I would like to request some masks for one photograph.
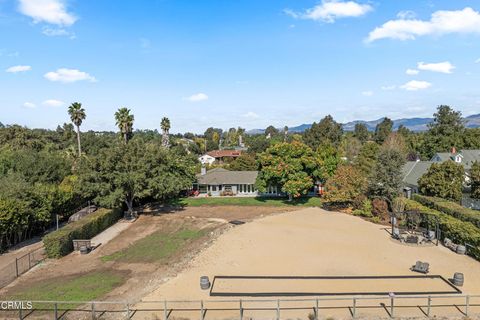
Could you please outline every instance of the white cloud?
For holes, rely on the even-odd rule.
[[[405,20],[408,19],[412,19],[416,18],[416,13],[412,11],[408,10],[403,10],[405,11],[400,11],[397,15],[398,18],[401,19]]]
[[[34,103],[30,102],[25,102],[23,105],[23,107],[31,109],[35,108],[36,106]]]
[[[30,71],[31,70],[31,66],[25,65],[16,65],[18,66],[13,66],[6,69],[6,72],[10,73],[14,73]]]
[[[432,84],[426,81],[421,81],[414,80],[410,81],[399,87],[408,91],[416,91],[426,89],[432,86]]]
[[[41,22],[45,22],[51,24],[67,26],[74,24],[77,18],[66,10],[65,0],[19,0],[19,11],[23,14],[32,18],[35,23]]]
[[[428,63],[420,62],[418,63],[417,68],[421,70],[428,71],[443,73],[450,74],[455,67],[454,65],[447,61],[443,62],[437,63]]]
[[[442,35],[452,33],[480,33],[480,13],[467,6],[464,10],[448,11],[437,11],[433,13],[428,21],[423,20],[402,18],[388,21],[381,26],[376,28],[370,32],[366,40],[368,42],[372,42],[381,39],[388,38],[402,40],[412,40],[419,36],[434,35]]]
[[[53,37],[56,36],[67,36],[71,38],[69,39],[73,39],[75,38],[75,34],[63,28],[57,28],[45,27],[41,30],[44,35]]]
[[[474,62],[476,63],[480,63],[480,58],[479,58]]]
[[[367,4],[361,4],[354,1],[326,0],[323,0],[322,3],[317,5],[312,8],[305,10],[305,12],[298,13],[288,9],[284,10],[285,13],[297,19],[307,19],[332,23],[337,19],[351,17],[359,17],[364,15],[373,9],[373,7]]]
[[[369,97],[374,95],[374,92],[372,91],[363,91],[361,94],[365,96],[368,96]]]
[[[396,87],[396,85],[388,85],[386,86],[381,86],[381,89],[385,91],[394,90]]]
[[[66,104],[62,101],[54,99],[49,99],[42,102],[42,105],[50,107],[60,107]]]
[[[419,74],[419,70],[415,69],[407,69],[406,72],[407,75],[415,75]]]
[[[243,113],[243,117],[251,119],[258,119],[260,116],[254,112],[250,111],[251,112],[248,112],[244,114]]]
[[[61,68],[57,70],[47,73],[43,76],[47,79],[51,81],[57,82],[70,83],[78,81],[86,81],[95,82],[97,81],[94,77],[87,73],[74,69]]]
[[[203,93],[197,93],[183,99],[192,102],[196,102],[208,100],[209,96]]]

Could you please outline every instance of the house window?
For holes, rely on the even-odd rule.
[[[212,191],[216,192],[217,190],[217,186],[216,185],[212,185],[211,187],[211,191]]]

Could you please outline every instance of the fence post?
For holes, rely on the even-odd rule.
[[[55,301],[54,306],[54,320],[58,320],[58,305]]]
[[[126,319],[130,319],[130,312],[129,303],[127,303],[125,304],[126,312]]]
[[[277,299],[277,314],[276,319],[279,320],[280,320],[280,301],[281,300]]]
[[[352,317],[355,318],[356,318],[356,303],[357,299],[355,298],[353,298],[353,306]]]
[[[168,320],[168,313],[167,306],[167,302],[168,301],[164,300],[164,320]]]
[[[430,317],[431,309],[431,296],[428,296],[427,302],[428,300],[427,311],[427,317]]]
[[[96,318],[95,305],[93,301],[91,304],[92,320],[95,320]]]
[[[469,309],[470,301],[470,297],[468,294],[466,297],[466,305],[465,314],[468,318],[469,314]]]
[[[243,304],[241,298],[239,301],[239,308],[240,316],[240,320],[243,320]]]
[[[29,266],[29,270],[32,268],[31,263],[31,252],[29,252],[28,255]]]
[[[394,299],[396,298],[392,297],[391,298],[390,314],[390,317],[393,318],[394,316]]]
[[[203,320],[204,320],[204,304],[202,299],[201,302],[201,315],[200,319]]]
[[[23,310],[21,306],[18,310],[19,310],[19,319],[22,320],[23,320]]]
[[[20,276],[19,275],[18,264],[18,258],[15,258],[15,263],[16,277]]]
[[[315,320],[318,320],[319,318],[319,301],[317,297],[316,301],[315,310]]]

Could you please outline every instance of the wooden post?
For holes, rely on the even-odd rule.
[[[126,319],[130,319],[130,310],[129,303],[127,303],[125,304],[126,314]]]
[[[58,304],[56,303],[54,303],[54,320],[58,320]]]
[[[391,301],[390,312],[390,317],[393,318],[394,316],[394,297],[391,297]]]
[[[319,318],[319,301],[317,297],[316,301],[315,310],[315,320],[318,320]]]
[[[92,301],[91,306],[92,320],[95,320],[96,319],[96,315],[94,301],[93,303]]]
[[[167,306],[167,302],[168,301],[164,300],[164,320],[168,320],[168,313]]]
[[[200,319],[203,320],[204,320],[204,304],[202,299],[201,302],[201,315]]]
[[[31,252],[29,252],[28,255],[29,267],[29,271],[31,268]]]
[[[466,303],[465,314],[468,318],[469,314],[469,309],[470,301],[470,297],[468,294],[466,297]]]
[[[241,298],[239,301],[239,308],[240,316],[240,320],[243,320],[243,304]]]
[[[352,316],[355,320],[356,316],[356,303],[357,299],[355,298],[353,298],[353,307]]]
[[[23,320],[23,310],[21,306],[18,310],[19,310],[19,319],[22,320]]]
[[[428,296],[427,302],[428,300],[427,311],[427,317],[430,317],[431,311],[431,296]]]
[[[279,320],[280,320],[280,300],[277,299],[277,312],[276,319]]]
[[[19,275],[18,264],[18,258],[15,258],[15,263],[16,273],[16,277],[20,276]]]

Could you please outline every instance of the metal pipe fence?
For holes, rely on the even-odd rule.
[[[6,301],[0,300],[0,319],[43,319],[47,318],[56,320],[63,319],[146,319],[171,320],[176,318],[205,320],[210,319],[252,319],[265,318],[277,320],[299,318],[303,315],[304,319],[317,320],[330,316],[332,312],[337,311],[343,312],[340,317],[355,319],[374,314],[378,317],[385,318],[403,317],[424,319],[439,316],[446,316],[448,311],[452,316],[463,317],[471,317],[475,315],[480,315],[480,295],[433,295],[401,296],[390,295],[386,296],[353,296],[347,297],[327,296],[305,299],[246,299],[224,300],[182,300],[142,301],[135,304],[127,301],[17,301],[12,304],[15,308],[5,309]]]
[[[44,247],[42,247],[35,250],[29,252],[22,256],[16,258],[10,263],[4,267],[0,271],[0,288],[4,287],[10,283],[18,277],[29,270],[42,261],[46,258],[46,253]]]

